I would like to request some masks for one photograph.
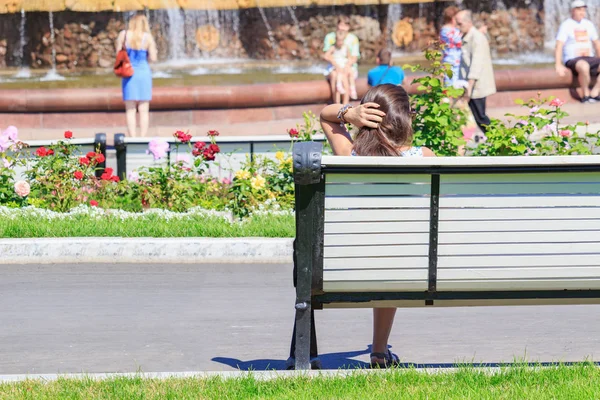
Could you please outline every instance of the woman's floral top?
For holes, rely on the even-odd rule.
[[[444,46],[442,62],[451,64],[452,66],[453,75],[451,79],[449,77],[446,81],[446,84],[450,85],[454,83],[458,78],[461,57],[462,37],[458,28],[452,27],[443,27],[440,32],[440,41]]]

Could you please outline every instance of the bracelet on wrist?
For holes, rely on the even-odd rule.
[[[340,109],[337,115],[337,117],[341,122],[341,124],[345,124],[346,123],[345,118],[346,113],[348,112],[351,107],[352,109],[352,105],[348,104],[347,104],[340,108]]]

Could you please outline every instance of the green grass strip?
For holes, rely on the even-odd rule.
[[[94,216],[79,214],[66,218],[45,219],[35,215],[23,215],[13,219],[0,218],[0,238],[40,238],[73,237],[154,237],[158,238],[187,237],[209,237],[213,238],[236,237],[248,237],[289,238],[295,236],[295,223],[294,216],[290,214],[279,215],[275,214],[255,215],[241,222],[230,222],[225,217],[215,216],[191,215],[184,218],[171,218],[156,214],[152,214],[139,218],[122,218],[110,215]]]
[[[197,378],[145,379],[140,377],[128,378],[121,377],[100,381],[89,378],[76,380],[62,378],[56,381],[46,382],[31,380],[0,385],[0,399],[294,399],[351,399],[372,400],[393,399],[592,399],[600,398],[600,369],[589,363],[572,366],[544,367],[538,368],[512,366],[493,372],[466,367],[455,371],[430,373],[408,369],[366,374],[354,373],[346,377],[296,377],[261,380],[251,375],[235,379],[212,378],[208,379]]]

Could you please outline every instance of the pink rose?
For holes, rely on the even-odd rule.
[[[560,107],[566,103],[558,98],[554,98],[549,104],[551,106],[556,107]]]
[[[25,197],[29,195],[30,191],[30,185],[25,181],[17,181],[14,185],[14,189],[17,195],[21,197]]]
[[[560,136],[564,137],[568,137],[572,135],[571,131],[567,130],[562,130],[559,132]]]
[[[166,140],[162,139],[154,139],[149,142],[148,150],[145,152],[148,154],[152,154],[155,160],[161,159],[161,158],[165,157],[169,149],[169,144]]]
[[[0,135],[0,153],[2,153],[9,149],[10,149],[11,146],[9,138],[6,136],[2,135],[1,137]]]
[[[9,126],[2,134],[2,135],[7,137],[10,141],[16,142],[18,137],[18,131],[16,127],[14,126]]]

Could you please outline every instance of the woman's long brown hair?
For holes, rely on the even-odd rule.
[[[355,138],[353,148],[355,153],[360,156],[397,156],[401,155],[400,148],[411,144],[413,135],[410,102],[407,92],[400,86],[389,84],[383,84],[371,88],[361,100],[361,104],[372,102],[380,105],[379,109],[386,114],[382,121],[377,128],[372,128],[364,127],[360,129]]]

